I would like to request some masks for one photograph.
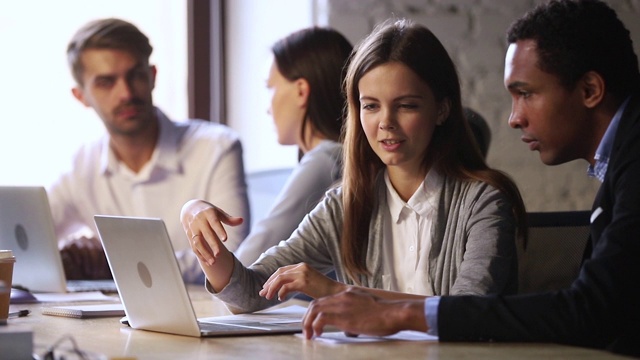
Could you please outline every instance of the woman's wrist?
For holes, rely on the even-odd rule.
[[[338,281],[334,281],[333,280],[334,284],[332,291],[328,294],[326,295],[335,295],[344,291],[346,291],[353,286],[345,284]]]

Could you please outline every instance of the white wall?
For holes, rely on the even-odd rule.
[[[245,171],[249,173],[259,170],[290,167],[297,163],[297,148],[293,146],[283,146],[278,144],[274,124],[267,112],[270,100],[266,85],[271,52],[270,47],[277,40],[296,30],[313,25],[313,0],[233,0],[226,3],[225,15],[226,31],[225,45],[227,113],[227,123],[241,134],[244,151]]]

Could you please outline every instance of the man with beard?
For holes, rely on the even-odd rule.
[[[72,89],[73,96],[87,107],[93,108],[104,123],[106,134],[100,140],[84,145],[74,156],[71,170],[64,174],[47,189],[67,278],[82,279],[109,278],[110,274],[92,219],[95,214],[153,217],[162,218],[166,224],[186,282],[200,282],[203,276],[179,222],[180,207],[187,201],[194,198],[206,199],[248,219],[249,209],[242,158],[242,148],[238,135],[228,127],[210,122],[191,119],[185,122],[173,122],[153,104],[152,93],[157,73],[156,67],[148,62],[153,49],[147,37],[134,24],[118,19],[110,18],[89,22],[75,34],[68,45],[67,57],[76,85]],[[249,230],[249,220],[240,226],[229,229],[231,239],[244,239]],[[239,240],[226,242],[226,246],[233,252],[239,245]]]

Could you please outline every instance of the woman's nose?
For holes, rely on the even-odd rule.
[[[382,130],[392,130],[396,129],[396,125],[395,120],[392,114],[388,111],[384,111],[381,117],[381,121],[379,123],[379,129]]]

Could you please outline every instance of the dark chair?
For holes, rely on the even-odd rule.
[[[536,212],[528,213],[529,235],[527,245],[518,244],[519,282],[519,293],[543,292],[562,289],[568,287],[577,276],[580,268],[589,234],[590,216],[590,211],[568,211],[564,212]]]
[[[489,127],[485,119],[478,113],[472,109],[465,107],[463,110],[471,129],[475,139],[484,158],[486,158],[489,148],[491,140],[491,132]]]

